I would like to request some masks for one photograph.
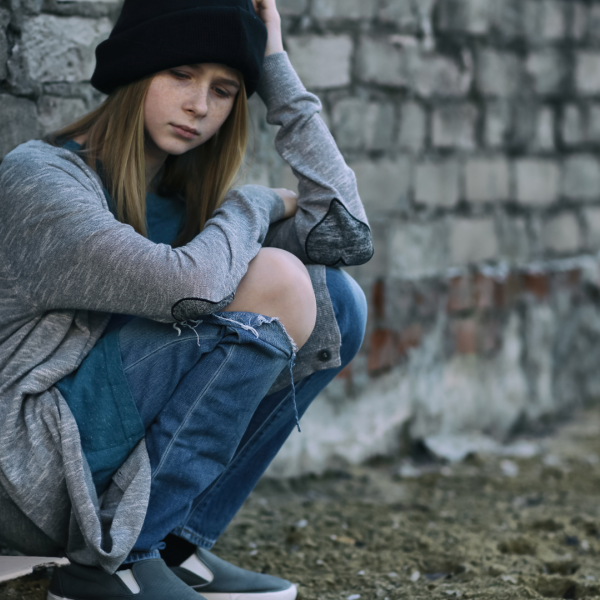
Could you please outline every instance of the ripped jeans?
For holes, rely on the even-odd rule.
[[[151,493],[146,517],[141,533],[126,563],[159,556],[166,534],[173,533],[201,547],[210,548],[227,526],[296,425],[297,420],[296,405],[301,416],[316,396],[355,355],[363,340],[366,317],[366,303],[362,291],[348,275],[336,269],[327,269],[327,283],[342,339],[342,367],[320,371],[274,394],[266,395],[282,369],[289,368],[293,355],[291,340],[279,323],[253,313],[218,313],[205,318],[192,329],[183,327],[179,336],[171,326],[136,318],[120,329],[119,336],[123,366],[131,392],[146,430],[145,436],[152,469]]]

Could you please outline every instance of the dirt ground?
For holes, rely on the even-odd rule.
[[[313,477],[285,481],[263,480],[214,549],[218,555],[243,567],[282,576],[298,584],[300,600],[385,600],[433,598],[515,599],[528,598],[600,598],[600,410],[585,412],[550,435],[530,441],[540,451],[530,457],[470,455],[460,463],[400,458]],[[42,573],[0,587],[0,600],[42,600],[48,573]]]

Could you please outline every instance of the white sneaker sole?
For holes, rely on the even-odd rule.
[[[290,588],[276,592],[254,593],[206,593],[199,589],[195,590],[207,600],[295,600],[297,593],[297,588],[293,584]]]
[[[264,593],[204,593],[200,590],[195,590],[207,600],[295,600],[297,593],[297,588],[293,584],[290,588],[276,592]],[[48,592],[46,600],[71,600],[71,599],[54,595],[50,592]],[[133,593],[131,597],[136,597]]]

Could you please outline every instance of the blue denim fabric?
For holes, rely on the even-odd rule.
[[[165,536],[172,532],[202,547],[210,548],[229,523],[296,424],[292,386],[271,395],[265,395],[279,373],[289,365],[292,354],[290,341],[278,322],[262,322],[265,318],[252,313],[217,313],[175,335],[171,326],[136,318],[120,330],[121,355],[126,377],[145,429],[152,470],[151,496],[145,522],[137,542],[126,563],[158,556]],[[348,275],[336,269],[327,269],[327,283],[342,336],[342,367],[315,373],[294,385],[299,412],[303,414],[314,398],[356,354],[363,340],[366,317],[366,303],[362,291]]]

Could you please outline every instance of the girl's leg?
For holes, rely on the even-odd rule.
[[[294,428],[296,422],[292,403],[290,387],[265,397],[256,410],[231,462],[215,482],[195,500],[193,507],[186,519],[174,530],[175,534],[203,548],[210,548],[226,528]],[[296,383],[296,400],[300,416],[304,413],[312,401],[326,386],[354,357],[362,344],[366,322],[366,303],[364,295],[358,284],[344,272],[336,269],[327,269],[327,282],[336,318],[342,337],[341,357],[342,367],[318,372]]]

